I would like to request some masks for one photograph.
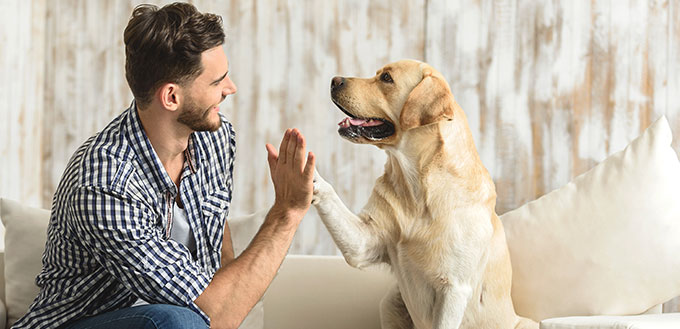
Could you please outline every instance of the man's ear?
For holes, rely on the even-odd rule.
[[[401,129],[405,131],[409,129],[434,123],[443,120],[452,120],[454,107],[455,102],[445,82],[440,78],[432,74],[430,69],[423,70],[423,78],[419,84],[411,91],[404,105],[400,114],[400,123]]]
[[[172,83],[164,83],[159,89],[159,93],[160,103],[163,108],[170,111],[174,111],[178,109],[180,104],[181,98],[180,88],[178,84]]]

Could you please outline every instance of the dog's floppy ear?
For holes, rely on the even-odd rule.
[[[430,69],[423,69],[423,78],[419,84],[411,91],[404,105],[400,114],[400,125],[402,130],[406,130],[444,120],[452,120],[453,116],[454,100],[445,82],[440,78],[434,75]]]

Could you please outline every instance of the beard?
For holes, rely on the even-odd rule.
[[[218,120],[214,121],[211,120],[213,108],[215,106],[211,106],[206,109],[201,109],[199,105],[194,100],[192,97],[188,96],[185,103],[181,106],[179,115],[177,121],[185,125],[195,131],[206,131],[213,132],[218,130],[221,126],[221,121],[218,114]]]

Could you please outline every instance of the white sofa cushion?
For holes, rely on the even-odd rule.
[[[48,210],[40,209],[26,206],[17,202],[6,199],[0,199],[0,218],[5,228],[5,292],[7,312],[7,321],[10,325],[16,321],[25,314],[40,290],[35,283],[35,279],[42,267],[41,261],[46,239],[46,232],[50,214]]]
[[[512,297],[518,314],[537,320],[562,316],[639,314],[653,306],[680,294],[680,164],[676,153],[671,147],[672,134],[666,119],[662,117],[622,151],[612,155],[586,173],[577,177],[565,186],[502,216],[511,255],[513,272]]]
[[[556,318],[545,320],[540,323],[540,329],[678,329],[680,322],[680,313],[668,313],[664,314],[629,316],[592,316]]]

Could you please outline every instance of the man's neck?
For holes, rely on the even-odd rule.
[[[174,113],[166,110],[157,106],[152,103],[144,108],[138,107],[138,114],[144,130],[161,162],[174,181],[173,172],[179,166],[180,171],[184,161],[184,152],[187,147],[189,137],[192,131],[177,121]]]

